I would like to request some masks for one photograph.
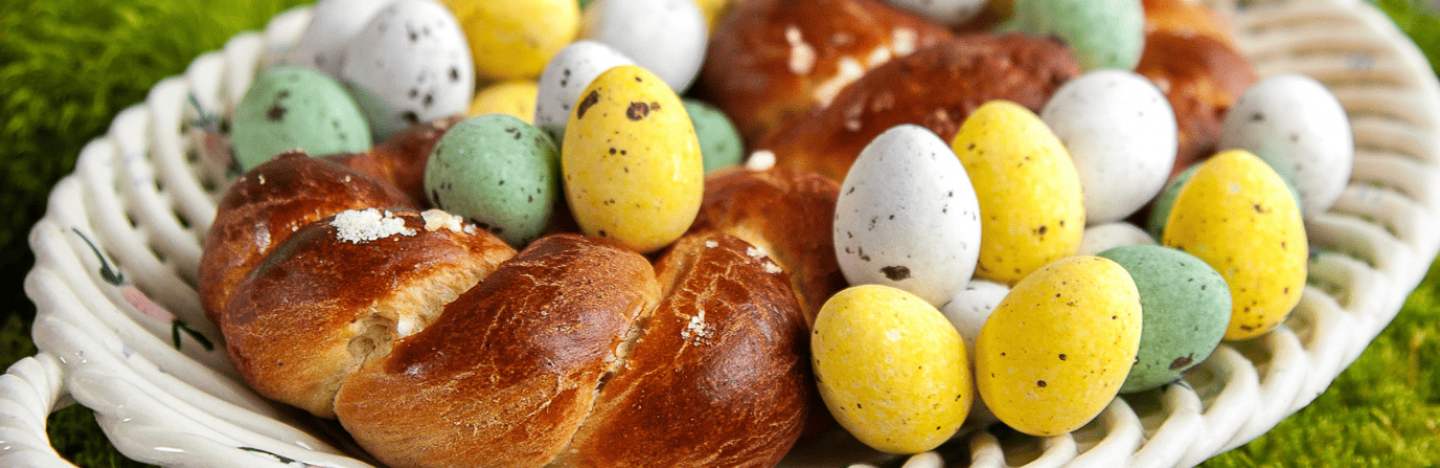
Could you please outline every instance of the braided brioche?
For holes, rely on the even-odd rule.
[[[424,211],[396,188],[393,174],[384,181],[337,163],[371,159],[364,167],[386,167],[380,149],[366,154],[313,159],[299,152],[287,153],[251,170],[226,193],[215,229],[206,240],[205,292],[236,368],[261,394],[340,422],[362,447],[390,466],[566,466],[618,466],[660,461],[669,466],[774,466],[801,435],[814,394],[808,367],[807,315],[843,284],[833,258],[828,226],[798,221],[829,218],[839,185],[818,175],[785,170],[728,172],[715,178],[699,223],[654,261],[610,241],[571,234],[552,234],[517,252],[491,234],[439,210]],[[799,272],[793,279],[779,259]]]

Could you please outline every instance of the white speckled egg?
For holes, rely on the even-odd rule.
[[[952,297],[940,310],[960,334],[968,350],[973,351],[976,340],[986,321],[998,305],[1010,291],[1010,287],[1003,284],[986,280],[974,279]]]
[[[285,63],[307,66],[321,71],[334,78],[339,78],[347,45],[378,12],[394,0],[320,0],[314,6],[311,20],[302,35],[284,59]]]
[[[475,89],[474,70],[467,41],[450,9],[433,0],[397,0],[382,9],[356,36],[350,44],[340,76],[367,115],[375,139],[382,140],[411,125],[466,113]]]
[[[1041,117],[1066,147],[1073,160],[1080,178],[1088,224],[1099,224],[1120,220],[1140,209],[1163,188],[1174,164],[1177,151],[1177,128],[1174,113],[1165,96],[1147,79],[1133,72],[1117,70],[1102,70],[1087,73],[1061,86],[1042,110]]]
[[[1096,255],[1111,248],[1135,245],[1156,245],[1158,241],[1146,231],[1128,222],[1121,221],[1087,227],[1083,234],[1077,255]]]
[[[987,0],[889,0],[889,3],[941,23],[952,25],[957,25],[972,18],[981,12],[987,3]]]
[[[880,284],[905,290],[938,307],[951,299],[972,277],[978,257],[980,236],[979,206],[974,189],[964,168],[948,145],[928,129],[914,125],[898,125],[876,137],[860,154],[843,182],[837,203],[833,234],[839,265],[851,285]]]
[[[704,15],[694,0],[597,0],[583,10],[580,37],[604,43],[633,59],[635,63],[660,77],[678,94],[683,94],[697,76],[705,56],[709,35]]]
[[[1245,149],[1260,157],[1293,186],[1299,194],[1304,216],[1308,218],[1326,211],[1342,193],[1350,177],[1355,153],[1354,138],[1347,114],[1335,96],[1320,82],[1302,75],[1286,74],[1269,78],[1247,90],[1226,115],[1222,125],[1219,145],[1220,149]]]
[[[564,132],[571,113],[582,93],[596,77],[615,66],[624,65],[634,65],[634,61],[608,45],[590,40],[582,40],[571,43],[556,54],[547,64],[539,77],[533,124],[550,134],[557,141],[563,141]]]
[[[939,309],[942,313],[956,329],[965,345],[971,368],[974,368],[974,353],[977,339],[986,321],[1010,291],[1009,287],[1003,284],[985,280],[976,279],[971,281],[947,303]],[[967,424],[984,426],[999,420],[979,398],[975,398],[966,419]],[[978,395],[978,389],[973,392]]]

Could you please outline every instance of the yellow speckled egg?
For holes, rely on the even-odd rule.
[[[622,65],[601,73],[585,90],[571,112],[562,147],[562,168],[567,201],[582,231],[587,235],[613,239],[643,253],[657,250],[671,243],[687,230],[697,215],[703,193],[703,158],[695,131],[679,97],[657,76],[641,67]]]
[[[1000,420],[1020,432],[1038,436],[1057,435],[1078,429],[1098,415],[1115,398],[1137,355],[1141,332],[1141,306],[1136,286],[1125,269],[1111,260],[1090,256],[1077,256],[1050,263],[1019,282],[997,307],[980,332],[976,345],[976,381],[980,397]]]
[[[1231,292],[1233,308],[1225,339],[1245,339],[1264,334],[1279,325],[1299,301],[1307,276],[1308,242],[1300,210],[1291,191],[1280,176],[1260,158],[1245,150],[1229,150],[1216,155],[1199,166],[1177,195],[1164,229],[1161,243],[1202,258],[1225,279]]]
[[[1073,254],[1078,250],[1085,227],[1085,214],[1078,173],[1063,145],[1038,116],[1024,107],[1009,101],[991,101],[981,106],[967,118],[952,141],[952,146],[970,177],[978,199],[981,217],[981,246],[975,276],[1011,285],[1042,266]]]
[[[579,31],[580,11],[578,3],[573,0],[439,0],[451,10],[467,36],[477,77],[499,80],[537,77],[550,58],[575,39]]]
[[[916,453],[932,449],[953,436],[965,420],[973,398],[969,364],[962,338],[942,313],[924,300],[900,289],[881,285],[862,285],[843,290],[827,301],[818,313],[813,329],[811,345],[815,376],[822,398],[830,412],[840,424],[859,440],[878,450],[899,454]]]
[[[694,0],[699,7],[705,17],[708,30],[713,32],[720,21],[728,11],[733,0]]]
[[[468,113],[471,117],[486,114],[503,114],[513,116],[527,123],[533,123],[535,109],[538,93],[538,84],[531,80],[511,80],[493,84],[484,88],[477,92],[470,105]]]

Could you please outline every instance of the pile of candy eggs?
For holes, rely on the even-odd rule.
[[[1069,38],[1088,72],[1061,88],[1039,114],[1002,100],[988,103],[968,117],[952,142],[918,126],[899,125],[870,142],[843,183],[834,220],[835,255],[852,286],[823,307],[811,336],[817,382],[827,407],[845,429],[875,449],[895,453],[924,452],[949,439],[966,422],[997,420],[1027,434],[1054,436],[1089,423],[1118,394],[1147,390],[1176,381],[1224,341],[1258,337],[1282,323],[1305,286],[1308,249],[1303,220],[1326,210],[1348,182],[1354,147],[1347,117],[1330,91],[1311,79],[1293,74],[1268,78],[1243,96],[1224,121],[1220,153],[1173,177],[1176,139],[1175,115],[1155,85],[1131,71],[1143,44],[1132,41],[1144,19],[1137,0],[1018,0],[1004,29]],[[611,238],[642,252],[658,251],[685,231],[697,212],[706,172],[741,163],[743,144],[723,112],[684,96],[703,62],[706,33],[726,3],[685,0],[597,0],[583,8],[572,0],[493,2],[450,0],[321,0],[305,33],[283,60],[260,73],[233,116],[233,150],[240,169],[248,169],[286,148],[301,147],[315,155],[363,151],[409,125],[469,113],[436,147],[426,179],[430,202],[470,219],[520,247],[540,236],[560,206],[568,207],[585,234]],[[900,6],[947,5],[933,18],[953,25],[986,2],[893,2]],[[1148,232],[1130,223],[1148,209]],[[1056,22],[1060,12],[1086,21]]]

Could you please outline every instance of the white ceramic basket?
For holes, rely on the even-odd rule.
[[[24,286],[39,310],[33,334],[41,353],[14,364],[0,380],[0,467],[71,467],[51,447],[44,428],[47,413],[74,401],[93,409],[108,438],[129,458],[162,466],[246,467],[279,466],[362,467],[373,465],[357,448],[336,445],[335,429],[257,396],[241,381],[229,363],[218,334],[202,315],[195,286],[201,239],[215,213],[215,201],[226,185],[225,165],[204,158],[205,127],[230,112],[266,58],[285,51],[309,21],[310,10],[300,9],[277,16],[263,33],[239,34],[222,50],[197,57],[184,75],[157,83],[144,103],[119,113],[106,136],[93,141],[81,152],[75,172],[55,185],[47,212],[29,236],[37,261]],[[1313,247],[1321,252],[1311,264],[1310,285],[1285,326],[1261,338],[1223,345],[1180,383],[1115,400],[1094,422],[1070,434],[1051,438],[999,437],[987,430],[974,431],[936,451],[900,460],[874,453],[841,433],[790,456],[786,466],[839,466],[886,463],[908,467],[968,466],[985,467],[1157,467],[1192,466],[1261,435],[1318,396],[1391,320],[1436,257],[1440,236],[1440,88],[1425,59],[1385,16],[1357,0],[1210,1],[1235,27],[1241,49],[1254,60],[1262,76],[1295,71],[1322,80],[1336,93],[1352,118],[1358,150],[1350,186],[1332,210],[1305,223]]]

